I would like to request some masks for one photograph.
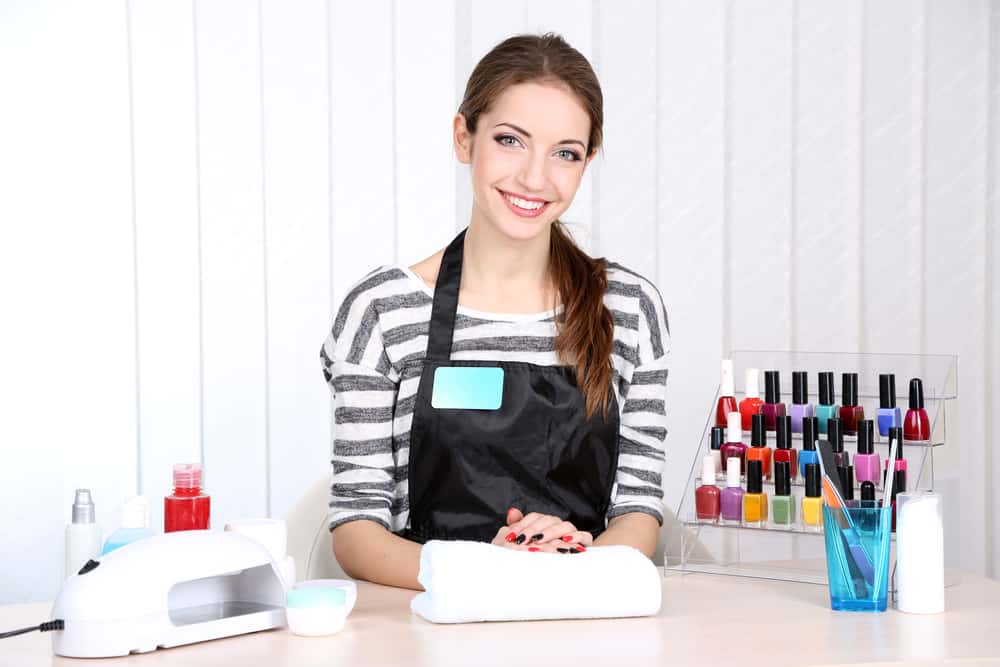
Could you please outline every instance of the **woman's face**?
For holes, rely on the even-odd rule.
[[[480,115],[476,134],[470,136],[462,114],[456,116],[454,125],[456,154],[461,163],[471,164],[474,204],[473,219],[479,218],[513,240],[529,240],[539,235],[570,206],[586,166],[594,155],[586,156],[586,146],[590,131],[590,119],[584,108],[574,95],[563,87],[552,84],[524,83],[508,87],[495,101],[491,109]]]

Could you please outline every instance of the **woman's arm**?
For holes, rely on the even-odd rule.
[[[424,590],[417,580],[421,550],[421,545],[393,534],[377,522],[369,520],[355,520],[337,526],[333,532],[333,551],[338,562],[349,577],[385,585],[411,589],[420,591]]]
[[[610,519],[607,529],[599,536],[594,541],[595,546],[624,545],[631,546],[639,550],[651,559],[657,546],[660,529],[658,521],[651,515],[641,512],[630,512]]]

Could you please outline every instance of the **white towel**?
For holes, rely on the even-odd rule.
[[[422,547],[418,580],[425,590],[411,601],[411,611],[429,621],[437,623],[648,616],[658,614],[661,605],[662,582],[658,568],[643,554],[633,547],[619,545],[588,548],[584,553],[572,554],[518,551],[482,542],[432,540]]]

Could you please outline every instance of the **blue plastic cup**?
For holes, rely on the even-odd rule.
[[[891,507],[876,507],[873,501],[847,501],[844,508],[833,508],[828,505],[823,505],[825,542],[829,585],[832,609],[840,611],[886,611],[887,600],[891,530]]]

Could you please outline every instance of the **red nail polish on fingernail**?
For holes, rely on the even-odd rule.
[[[577,545],[575,548],[580,552],[584,552],[586,551],[585,547],[581,545]]]
[[[570,542],[573,540],[572,536],[568,535],[566,535],[561,538],[564,542]]]
[[[515,541],[513,540],[515,540],[517,536],[514,532],[510,532],[505,538],[506,542],[510,543]]]
[[[536,552],[540,551],[540,549],[536,547],[529,547],[528,551],[531,552]]]

